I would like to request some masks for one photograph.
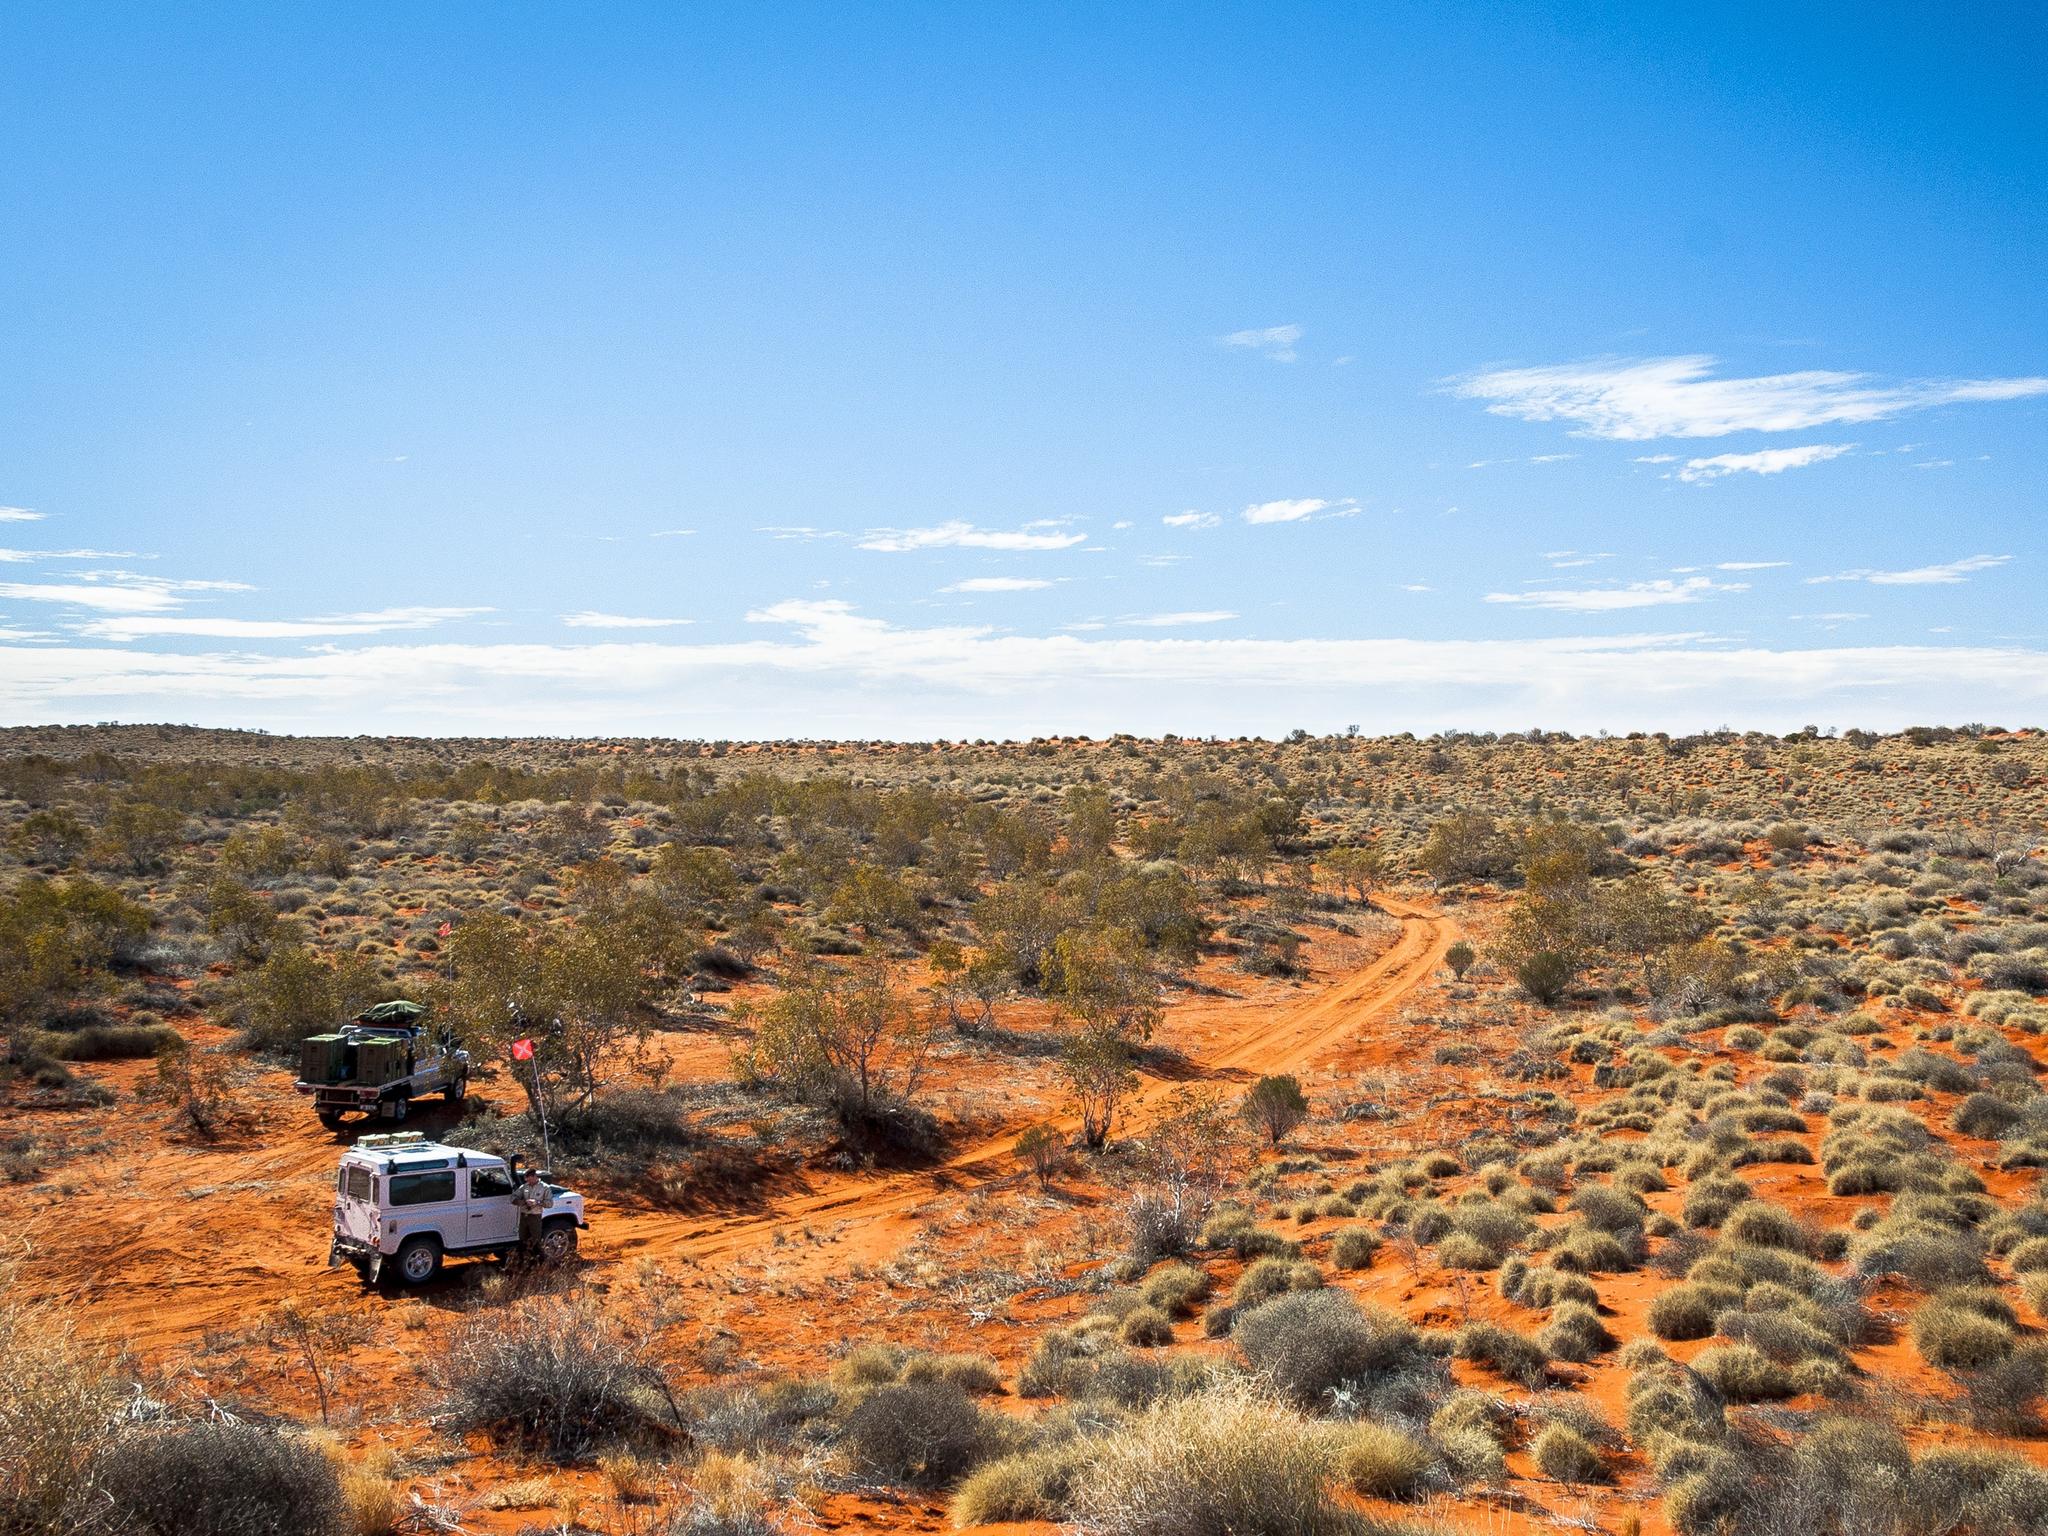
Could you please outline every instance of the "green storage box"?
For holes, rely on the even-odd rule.
[[[307,1037],[302,1041],[300,1071],[300,1080],[311,1083],[333,1083],[341,1077],[345,1061],[345,1040],[340,1034],[325,1034]]]
[[[365,1086],[381,1085],[406,1076],[407,1043],[402,1040],[379,1039],[364,1039],[357,1045],[357,1079]]]

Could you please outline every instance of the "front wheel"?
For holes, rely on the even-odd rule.
[[[406,1094],[400,1093],[386,1103],[385,1112],[392,1123],[404,1123],[409,1116],[409,1099]]]
[[[466,1099],[468,1090],[466,1078],[462,1078],[448,1085],[444,1091],[444,1097],[449,1104],[462,1104]]]
[[[572,1221],[559,1221],[548,1224],[543,1230],[540,1245],[544,1260],[551,1265],[564,1265],[575,1257],[578,1246],[578,1232]]]
[[[395,1257],[394,1268],[401,1283],[407,1286],[420,1286],[433,1279],[442,1267],[443,1254],[439,1243],[431,1237],[421,1236],[406,1240]]]

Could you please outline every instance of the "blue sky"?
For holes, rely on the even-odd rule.
[[[0,721],[166,720],[304,730],[894,736],[1546,727],[1626,729],[2048,720],[2041,583],[2048,434],[2048,145],[2036,66],[2048,44],[2039,10],[1982,8],[1965,29],[1934,7],[1147,7],[774,7],[716,16],[670,7],[218,7],[11,7],[0,21],[0,230]]]

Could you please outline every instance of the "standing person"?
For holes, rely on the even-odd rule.
[[[524,1171],[523,1181],[511,1197],[519,1216],[519,1235],[521,1256],[525,1261],[537,1263],[542,1258],[541,1237],[545,1213],[553,1203],[552,1190],[540,1179],[537,1168],[529,1166]]]

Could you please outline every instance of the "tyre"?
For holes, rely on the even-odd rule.
[[[433,1279],[442,1268],[443,1254],[439,1242],[432,1237],[423,1235],[408,1239],[402,1244],[391,1265],[391,1270],[400,1284],[411,1287],[422,1285]]]
[[[548,1222],[543,1229],[540,1244],[543,1258],[550,1265],[565,1264],[574,1258],[578,1248],[578,1230],[571,1219]]]
[[[404,1123],[409,1115],[409,1096],[403,1092],[386,1102],[385,1113],[392,1123]]]
[[[460,1105],[466,1100],[468,1090],[466,1078],[461,1078],[448,1085],[444,1091],[444,1095],[448,1103]]]
[[[319,1122],[329,1130],[339,1130],[343,1124],[343,1116],[341,1111],[327,1108],[323,1108],[317,1111]]]

